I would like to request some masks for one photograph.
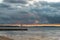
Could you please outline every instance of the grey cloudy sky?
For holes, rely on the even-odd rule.
[[[39,0],[0,0],[0,22],[1,24],[6,23],[19,23],[17,22],[22,23],[60,23],[60,0],[48,0],[50,1],[46,0],[41,0],[43,1]]]

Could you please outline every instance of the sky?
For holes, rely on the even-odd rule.
[[[11,23],[60,23],[60,0],[0,0],[0,24],[3,24],[8,23],[6,24]]]
[[[43,1],[52,2],[60,2],[60,0],[45,0]]]
[[[4,2],[2,1],[4,0],[0,0],[0,3]]]
[[[60,2],[60,0],[27,0],[30,1],[37,1],[35,2],[42,1],[53,2]],[[0,0],[1,4],[3,1],[4,0]]]
[[[60,0],[27,0],[29,1],[36,1],[37,2],[42,1],[53,2],[60,2]],[[5,0],[0,0],[0,4],[1,3]],[[32,3],[33,2],[31,2],[31,3]]]

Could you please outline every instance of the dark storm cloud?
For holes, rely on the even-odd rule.
[[[16,4],[12,3],[8,3],[12,0],[7,0],[9,1],[5,0],[6,2],[7,3],[3,2],[4,3],[0,4],[0,20],[1,22],[0,23],[34,23],[36,19],[37,21],[38,19],[39,23],[60,23],[59,19],[60,21],[60,4],[59,6],[60,3],[56,2],[58,3],[51,3],[45,2],[41,1],[43,2],[34,3],[34,5],[33,5],[26,6],[26,4],[22,4],[21,5],[19,4],[18,4],[14,3]],[[22,0],[23,1],[24,1],[26,0]],[[18,0],[16,0],[14,0],[16,1]],[[20,2],[21,0],[19,0]],[[24,2],[22,2],[22,3],[23,3]],[[27,2],[27,4],[28,4],[28,3]]]
[[[17,10],[19,9],[13,9],[13,10],[9,8],[11,7],[7,7],[7,8],[3,6],[1,7],[0,8],[1,9],[2,9],[0,12],[0,20],[1,22],[0,23],[17,23],[18,21],[21,23],[28,23],[29,21],[27,20],[32,19],[33,19],[33,16],[29,15],[29,12],[23,11]],[[28,17],[27,18],[27,16],[28,16]],[[21,21],[22,22],[20,22],[20,21]]]
[[[60,3],[56,2],[58,3],[51,3],[45,2],[41,2],[37,4],[41,5],[41,7],[34,8],[33,7],[32,12],[35,11],[38,15],[38,16],[42,17],[40,19],[41,21],[39,22],[44,23],[44,22],[47,23],[45,22],[52,23],[60,23],[59,19],[60,21]]]
[[[13,3],[19,3],[26,4],[28,2],[25,0],[4,0],[4,2]]]

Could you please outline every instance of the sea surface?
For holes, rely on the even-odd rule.
[[[26,31],[0,31],[0,34],[7,34],[16,35],[20,34],[18,35],[28,35],[33,34],[33,35],[37,34],[40,35],[40,33],[51,34],[57,34],[57,36],[60,32],[60,27],[31,27],[26,29],[29,29]]]
[[[36,37],[36,40],[38,40],[38,39],[40,40],[41,39],[41,40],[60,40],[60,27],[30,27],[30,28],[26,28],[29,29],[27,31],[0,31],[0,34],[1,36],[7,36],[14,39],[17,40],[17,39],[20,40],[21,37],[21,40],[22,40],[22,39],[24,40],[30,40],[32,38],[32,40],[35,40]],[[25,39],[23,39],[24,37]],[[34,39],[33,39],[34,38]],[[42,39],[41,38],[42,38]]]

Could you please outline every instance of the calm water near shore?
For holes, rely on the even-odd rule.
[[[60,40],[60,27],[31,27],[26,29],[28,29],[28,31],[0,31],[0,36],[6,36],[15,40]]]
[[[34,34],[47,33],[60,33],[60,27],[31,27],[26,29],[29,29],[26,31],[0,31],[0,34],[9,34],[13,35],[20,34],[22,35],[27,34]]]

